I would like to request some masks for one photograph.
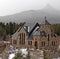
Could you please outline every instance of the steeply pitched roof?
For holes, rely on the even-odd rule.
[[[17,39],[19,34],[19,31],[23,28],[25,27],[24,26],[20,27],[12,36],[12,39]],[[23,30],[27,31],[25,29]],[[28,32],[26,32],[26,33],[27,33]]]
[[[21,28],[21,27],[12,35],[12,39],[17,39],[18,37],[18,32]]]
[[[46,19],[45,21],[45,25],[50,25],[50,24]]]
[[[50,24],[47,20],[45,15],[45,17],[45,25],[50,25]]]
[[[32,35],[40,35],[40,27],[39,29],[32,33]]]
[[[37,22],[35,25],[29,33],[29,36],[36,30],[41,27],[40,26]]]
[[[39,29],[32,33],[32,35],[35,35],[46,36],[46,32],[42,30],[40,30],[40,27]]]
[[[51,33],[51,37],[56,37],[58,35],[55,33]]]
[[[30,28],[31,31],[33,27],[36,23],[27,23],[23,26],[29,26]]]

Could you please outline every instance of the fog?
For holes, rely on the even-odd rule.
[[[49,4],[53,7],[58,10],[60,10],[60,0],[0,0],[0,16],[10,15],[13,14],[17,13],[28,10],[38,10],[43,8],[48,4]]]

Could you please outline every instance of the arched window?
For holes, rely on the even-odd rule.
[[[42,41],[41,44],[42,47],[45,46],[45,41]]]
[[[20,33],[20,44],[25,44],[25,33]]]
[[[28,45],[32,45],[32,41],[28,41]]]
[[[21,32],[20,34],[20,45],[21,43]]]
[[[56,45],[55,41],[52,41],[52,46],[55,46]]]
[[[24,32],[23,37],[24,37],[23,40],[23,44],[25,44],[25,34]]]
[[[13,40],[13,44],[17,44],[17,40]]]

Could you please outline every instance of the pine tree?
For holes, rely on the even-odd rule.
[[[22,57],[21,53],[17,53],[16,55],[15,53],[15,57],[12,59],[22,59]]]

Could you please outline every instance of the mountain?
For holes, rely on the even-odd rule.
[[[26,11],[19,13],[11,15],[0,17],[0,23],[1,21],[4,22],[10,22],[10,21],[19,23],[22,22],[32,23],[36,22],[43,23],[45,21],[44,17],[46,16],[48,21],[51,23],[60,23],[60,11],[59,11],[55,9],[49,5],[46,5],[48,6],[44,6],[46,7],[40,10],[32,10]]]

